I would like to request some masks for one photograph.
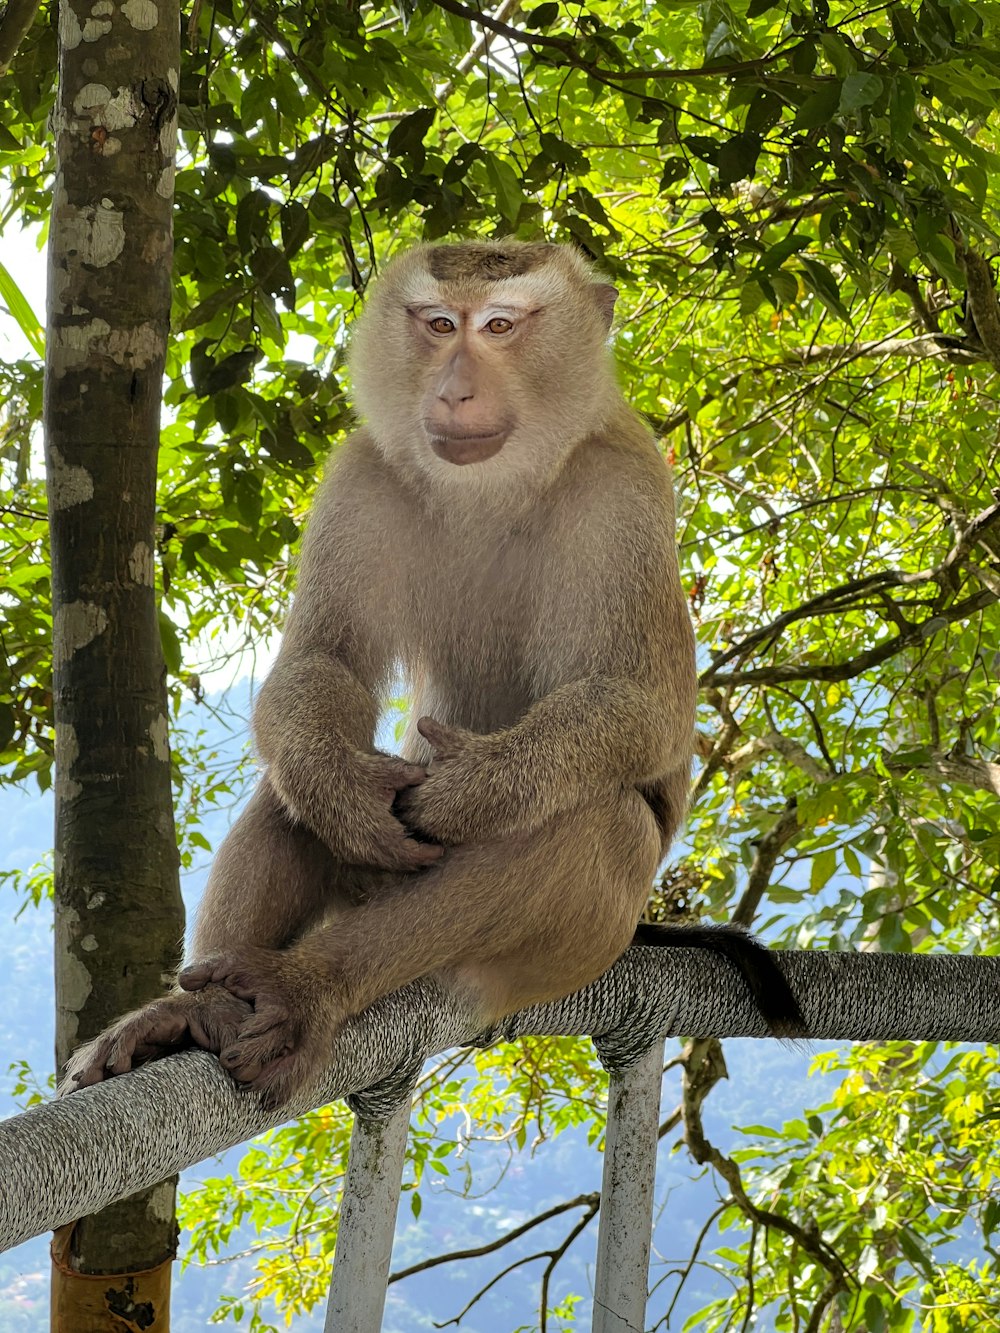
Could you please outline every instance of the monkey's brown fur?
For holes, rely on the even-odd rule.
[[[475,996],[483,1021],[570,992],[601,974],[631,941],[656,868],[684,812],[692,747],[696,683],[692,632],[677,570],[671,478],[647,428],[620,396],[605,343],[615,292],[567,247],[505,243],[419,247],[394,261],[377,284],[353,339],[352,366],[363,427],[341,448],[318,494],[304,544],[297,594],[277,662],[256,703],[254,732],[266,773],[214,862],[181,990],[128,1017],[73,1057],[67,1083],[84,1086],[186,1043],[215,1051],[234,1076],[279,1104],[323,1066],[342,1019],[410,980],[435,971]],[[401,665],[413,685],[414,717],[399,760],[374,751],[376,720]]]

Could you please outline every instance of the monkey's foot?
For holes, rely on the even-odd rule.
[[[176,992],[154,1001],[122,1018],[95,1039],[76,1051],[68,1063],[65,1077],[58,1088],[60,1096],[126,1072],[135,1067],[180,1050],[195,1047],[217,1054],[232,1042],[244,1021],[250,1016],[250,1006],[223,987],[214,986],[196,993]]]
[[[329,971],[312,966],[309,960],[288,950],[270,950],[247,946],[189,966],[180,973],[179,982],[187,990],[217,984],[253,1006],[253,1014],[245,1019],[231,1043],[219,1052],[220,1061],[238,1083],[262,1094],[265,1104],[272,1109],[285,1103],[324,1068],[330,1057],[333,1038],[343,1018]]]

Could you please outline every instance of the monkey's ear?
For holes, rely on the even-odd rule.
[[[613,319],[615,306],[619,293],[616,287],[608,283],[595,283],[592,288],[597,305],[605,324],[606,329],[610,329]]]

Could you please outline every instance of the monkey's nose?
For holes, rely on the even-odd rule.
[[[464,349],[457,349],[454,354],[442,368],[437,388],[437,395],[453,412],[461,404],[470,401],[475,397],[476,381],[474,364]]]
[[[438,387],[438,398],[446,404],[450,409],[454,410],[462,403],[470,401],[475,397],[474,389],[471,383],[459,381],[453,377],[449,377]]]

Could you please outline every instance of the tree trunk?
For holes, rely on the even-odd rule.
[[[154,583],[156,473],[161,395],[171,292],[173,170],[176,139],[180,17],[177,0],[130,0],[123,5],[60,0],[59,92],[55,113],[57,164],[49,245],[45,428],[51,546],[56,755],[55,955],[58,1064],[117,1015],[165,991],[177,960],[184,927],[173,816],[165,680]],[[174,1179],[59,1232],[53,1247],[52,1330],[63,1333],[169,1329],[169,1271],[176,1248]]]

